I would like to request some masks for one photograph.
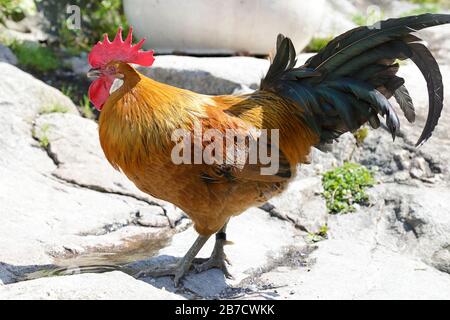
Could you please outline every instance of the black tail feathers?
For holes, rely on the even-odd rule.
[[[416,145],[420,145],[430,138],[434,129],[438,123],[443,107],[443,90],[442,77],[437,63],[429,50],[421,43],[421,39],[411,33],[418,30],[442,24],[450,23],[450,15],[440,14],[426,14],[417,16],[386,20],[369,27],[358,27],[334,39],[323,49],[300,67],[295,68],[296,60],[295,48],[289,38],[279,35],[277,43],[277,52],[266,76],[261,83],[261,89],[275,92],[299,105],[304,111],[304,120],[321,136],[321,142],[331,142],[345,132],[354,131],[366,122],[376,129],[380,124],[379,115],[385,117],[387,127],[394,138],[400,127],[400,120],[388,100],[391,96],[395,98],[409,122],[415,122],[415,109],[404,80],[396,75],[399,68],[398,60],[410,59],[419,67],[427,82],[429,97],[429,110],[427,122]]]

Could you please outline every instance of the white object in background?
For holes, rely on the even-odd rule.
[[[282,33],[291,38],[298,51],[302,50],[309,42],[315,32],[321,24],[326,0],[307,1],[299,0],[187,0],[183,1],[175,0],[124,0],[124,11],[130,25],[134,26],[136,37],[147,37],[146,47],[154,49],[158,53],[164,53],[181,52],[195,54],[233,54],[237,52],[247,52],[251,54],[268,54],[274,49],[277,35]]]

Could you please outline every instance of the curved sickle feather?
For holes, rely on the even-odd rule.
[[[422,73],[427,83],[429,98],[429,108],[428,115],[425,127],[416,145],[416,146],[420,146],[430,138],[440,118],[443,107],[444,92],[441,73],[438,64],[427,47],[419,43],[408,44],[413,52],[411,59],[418,67]]]

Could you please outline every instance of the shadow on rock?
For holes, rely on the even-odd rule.
[[[186,297],[193,298],[209,298],[222,296],[227,291],[234,289],[226,283],[226,279],[222,271],[217,269],[212,269],[204,272],[198,273],[192,268],[184,278],[178,288],[174,287],[173,277],[168,276],[155,278],[147,276],[140,277],[137,279],[147,283],[160,289],[164,289],[170,292],[181,294]],[[166,255],[162,255],[151,259],[140,261],[128,265],[125,267],[135,275],[141,271],[154,266],[162,266],[175,263],[180,259],[173,256]]]

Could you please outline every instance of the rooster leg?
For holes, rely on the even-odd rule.
[[[164,266],[158,266],[150,267],[149,269],[142,271],[137,274],[137,277],[146,276],[156,277],[167,276],[174,276],[174,283],[177,288],[180,281],[184,276],[190,268],[195,257],[207,241],[210,236],[198,236],[196,241],[188,251],[184,257],[175,264],[168,265]]]
[[[203,272],[210,269],[215,268],[221,269],[226,278],[232,279],[233,277],[228,270],[227,263],[230,264],[230,263],[224,251],[224,246],[228,243],[226,239],[226,232],[227,222],[217,234],[216,232],[216,240],[214,248],[210,258],[208,259],[195,259],[193,263],[196,263],[195,268],[197,272]]]

